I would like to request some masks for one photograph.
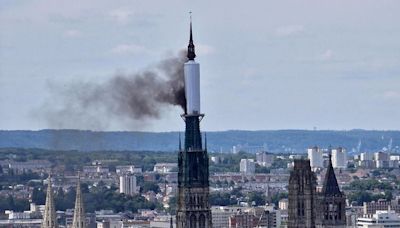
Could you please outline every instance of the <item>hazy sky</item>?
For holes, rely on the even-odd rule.
[[[51,98],[55,94],[54,87],[68,86],[72,82],[96,82],[101,83],[117,73],[132,73],[153,65],[161,59],[187,46],[188,38],[188,11],[193,10],[194,35],[201,72],[202,109],[206,116],[201,127],[206,130],[253,129],[351,129],[355,128],[378,129],[400,129],[400,0],[323,1],[235,1],[221,0],[217,1],[83,0],[0,0],[0,129],[38,129],[59,127],[76,128],[75,124],[54,126],[48,122],[41,111],[44,105],[55,105]],[[140,125],[128,125],[117,117],[107,118],[103,126],[88,126],[94,129],[109,130],[141,130],[164,131],[184,129],[179,108],[165,109],[163,118]]]

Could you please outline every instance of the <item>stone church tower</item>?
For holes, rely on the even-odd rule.
[[[334,171],[331,160],[331,156],[329,156],[329,163],[323,184],[322,191],[317,193],[316,190],[316,178],[314,172],[311,171],[310,162],[309,160],[294,160],[294,169],[291,171],[289,181],[289,189],[288,224],[288,228],[334,228],[345,228],[346,224],[345,207],[346,207],[345,196],[340,190]]]
[[[310,160],[294,160],[294,169],[291,171],[289,180],[288,211],[288,228],[314,228],[315,226],[316,212],[315,208],[317,204],[316,200],[317,198],[316,191],[316,187],[317,183],[315,174],[311,171]]]
[[[200,129],[200,121],[204,116],[200,111],[200,75],[199,64],[194,60],[196,56],[193,40],[192,31],[192,23],[190,23],[190,37],[187,55],[188,59],[184,66],[185,88],[185,93],[187,102],[185,114],[182,115],[186,125],[185,132],[185,139],[184,148],[179,148],[178,163],[178,199],[176,223],[176,228],[212,228],[211,212],[209,202],[209,174],[208,157],[206,147],[202,145],[202,139]]]
[[[330,154],[329,159],[329,163],[327,171],[325,177],[321,194],[320,195],[318,214],[317,223],[317,227],[331,228],[329,227],[345,228],[346,226],[345,208],[346,204],[345,199],[346,201],[345,195],[340,191],[334,171]]]

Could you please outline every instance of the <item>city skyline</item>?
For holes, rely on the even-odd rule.
[[[185,3],[174,1],[166,3],[119,1],[115,4],[104,1],[86,1],[75,6],[68,1],[53,2],[48,0],[15,2],[7,0],[0,8],[0,27],[3,32],[0,38],[0,95],[3,106],[0,116],[0,129],[74,128],[100,130],[139,130],[160,131],[181,130],[184,124],[178,117],[182,112],[179,107],[165,107],[160,119],[146,121],[131,125],[118,116],[106,117],[89,116],[105,124],[99,126],[79,121],[79,112],[69,121],[53,125],[46,117],[43,107],[56,106],[58,97],[72,82],[101,83],[116,74],[131,74],[155,65],[162,59],[175,54],[187,45],[187,37],[180,36],[187,33],[188,11],[193,11],[195,39],[198,57],[202,65],[202,108],[209,118],[204,118],[203,128],[209,130],[247,129],[252,130],[275,129],[369,129],[400,129],[396,116],[400,115],[400,91],[397,86],[400,82],[400,46],[397,41],[400,37],[399,14],[400,3],[393,1],[343,1],[327,2],[309,1],[305,4],[285,1],[265,3],[261,1],[253,4],[217,2]]]

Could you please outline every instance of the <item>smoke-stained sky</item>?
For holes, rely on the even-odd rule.
[[[400,0],[274,1],[142,1],[126,0],[122,1],[96,0],[75,1],[65,0],[2,0],[0,4],[0,129],[39,129],[51,127],[42,115],[41,109],[54,95],[54,88],[67,87],[72,83],[87,82],[103,83],[115,74],[133,74],[150,68],[163,59],[175,54],[188,44],[188,11],[193,11],[194,35],[197,53],[197,61],[201,63],[201,74],[202,110],[207,114],[201,127],[206,130],[249,129],[344,129],[362,128],[371,129],[400,129]],[[157,131],[182,130],[181,109],[177,107],[165,108],[161,118],[137,128],[117,119],[109,119],[105,129],[92,127],[104,130],[148,130]]]

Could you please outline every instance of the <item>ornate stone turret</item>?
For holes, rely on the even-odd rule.
[[[56,215],[54,200],[52,187],[51,176],[49,176],[48,181],[47,194],[46,198],[45,209],[42,223],[41,228],[58,228],[57,216]]]
[[[78,173],[78,179],[76,193],[76,199],[75,204],[74,215],[73,219],[72,228],[86,228],[86,219],[83,201],[81,189],[80,179],[80,175]]]
[[[332,227],[343,228],[346,226],[345,207],[345,196],[340,190],[333,168],[331,159],[331,155],[329,155],[329,163],[325,177],[321,194],[318,212],[317,227],[321,227],[328,228]]]

